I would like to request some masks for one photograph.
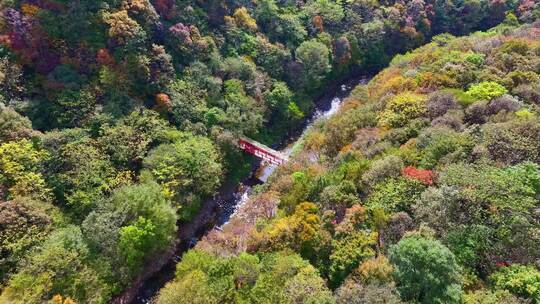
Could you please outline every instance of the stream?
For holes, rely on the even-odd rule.
[[[228,223],[240,206],[248,200],[253,186],[264,183],[277,167],[259,162],[242,182],[237,185],[224,186],[218,194],[205,202],[198,214],[189,222],[179,224],[177,241],[174,249],[156,258],[147,265],[145,274],[140,276],[131,287],[113,299],[110,303],[115,304],[145,304],[152,303],[152,300],[166,283],[174,279],[176,265],[181,259],[182,254],[194,246],[205,234],[213,229],[219,229]],[[296,132],[289,136],[287,140],[280,144],[273,147],[278,149],[288,156],[292,153],[295,145],[301,140],[303,136],[317,120],[323,119],[331,116],[338,111],[344,98],[348,96],[351,91],[356,85],[365,83],[370,79],[365,76],[356,76],[343,81],[339,84],[331,87],[317,100],[315,110]]]

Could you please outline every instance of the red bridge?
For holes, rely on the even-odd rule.
[[[239,147],[246,152],[256,156],[271,164],[276,165],[280,165],[284,163],[288,160],[288,157],[282,153],[268,147],[262,144],[250,139],[246,138],[240,138],[238,141]]]

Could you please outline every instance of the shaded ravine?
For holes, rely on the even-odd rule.
[[[174,278],[176,265],[181,259],[182,254],[195,245],[206,233],[227,223],[234,214],[238,207],[242,205],[248,199],[252,186],[263,183],[275,168],[274,166],[263,166],[258,162],[253,165],[249,175],[238,184],[234,185],[229,184],[222,187],[217,195],[205,202],[200,210],[193,219],[189,222],[179,224],[176,243],[172,250],[154,258],[145,268],[145,272],[133,282],[131,287],[125,290],[111,301],[112,304],[142,304],[151,303],[152,298],[156,296],[159,291],[168,282]],[[358,72],[349,77],[327,88],[326,92],[317,99],[315,110],[296,131],[288,135],[283,142],[273,147],[289,155],[294,145],[316,120],[336,114],[343,99],[348,96],[352,89],[358,84],[367,82],[368,76]]]

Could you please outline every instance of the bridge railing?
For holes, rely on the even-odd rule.
[[[248,138],[243,137],[238,140],[239,147],[246,152],[254,155],[272,164],[276,165],[280,165],[288,161],[288,157],[284,154],[255,141]]]

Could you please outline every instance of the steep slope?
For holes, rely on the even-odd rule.
[[[393,55],[421,45],[438,33],[449,32],[458,35],[504,23],[509,26],[538,19],[540,5],[534,0],[427,0],[341,1],[319,0],[296,1],[286,0],[0,0],[0,302],[17,303],[73,302],[82,303],[104,303],[127,289],[173,249],[179,236],[178,225],[191,221],[205,203],[222,189],[232,188],[248,172],[254,159],[241,153],[235,146],[238,136],[247,136],[268,144],[277,142],[294,132],[313,109],[316,97],[342,79],[385,66]],[[297,258],[291,258],[295,269],[303,269],[324,289],[312,268]],[[346,129],[330,136],[343,143],[349,140]],[[281,267],[271,255],[260,267]],[[333,158],[341,148],[337,145],[324,153]],[[530,74],[515,74],[517,81]],[[292,197],[290,209],[297,204]]]
[[[208,303],[218,299],[233,299],[258,303],[397,303],[401,301],[427,303],[523,303],[527,300],[538,301],[540,274],[537,263],[540,253],[538,209],[540,205],[540,22],[520,27],[502,26],[462,38],[443,35],[434,37],[433,42],[405,55],[396,56],[388,67],[366,85],[357,87],[337,114],[316,126],[307,134],[292,161],[280,168],[241,209],[223,231],[213,231],[178,265],[177,278],[162,290],[158,303],[182,303],[189,290],[194,290],[193,275],[201,275],[197,287],[212,291]],[[335,293],[332,299],[311,268],[309,277],[286,260],[299,256],[309,262]],[[269,256],[276,258],[284,263],[281,274],[272,272],[275,266],[265,263]],[[188,293],[190,301],[203,301],[199,294]]]

